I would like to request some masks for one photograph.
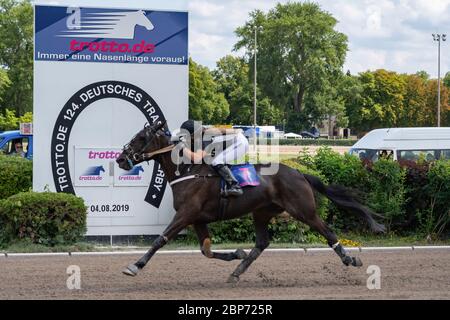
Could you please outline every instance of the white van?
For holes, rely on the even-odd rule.
[[[375,161],[381,157],[386,157],[397,161],[402,160],[416,161],[420,159],[431,161],[441,159],[450,159],[450,127],[443,127],[439,128],[400,128],[378,129],[371,131],[356,143],[350,150],[350,154],[357,155],[361,159]]]

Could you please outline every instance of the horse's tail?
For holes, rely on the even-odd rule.
[[[339,207],[345,209],[355,212],[363,216],[366,221],[374,232],[385,232],[385,225],[378,223],[374,220],[373,215],[378,215],[374,213],[369,209],[358,202],[350,195],[349,190],[342,186],[335,185],[331,185],[327,186],[318,178],[314,176],[306,174],[303,174],[306,179],[311,186],[320,193],[324,195],[328,198]]]

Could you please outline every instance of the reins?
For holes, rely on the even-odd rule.
[[[143,160],[144,161],[149,160],[154,156],[160,154],[166,153],[172,151],[175,147],[176,146],[172,144],[172,145],[167,146],[161,149],[153,151],[154,152],[147,153],[143,153],[141,156]]]

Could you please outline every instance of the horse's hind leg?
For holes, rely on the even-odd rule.
[[[248,268],[261,254],[269,245],[269,240],[268,223],[270,219],[273,215],[269,217],[262,215],[257,216],[258,212],[254,212],[254,221],[256,232],[256,243],[254,248],[250,252],[246,258],[245,257],[228,279],[228,283],[235,283],[239,281],[239,276],[245,272]]]
[[[322,219],[317,215],[316,205],[313,191],[307,181],[303,178],[298,180],[294,179],[289,185],[286,184],[280,193],[281,197],[280,202],[280,206],[284,207],[289,214],[295,218],[308,225],[314,230],[320,233],[327,240],[328,244],[338,255],[345,265],[362,266],[362,261],[358,258],[348,256],[345,250],[339,242],[336,235]]]
[[[351,257],[347,255],[347,253],[343,247],[339,242],[336,235],[322,219],[315,213],[314,216],[304,221],[310,226],[310,227],[318,232],[327,239],[328,244],[336,253],[341,259],[343,263],[347,266],[351,265],[357,267],[363,266],[360,259],[356,257]]]
[[[194,224],[193,226],[196,233],[199,241],[202,254],[208,258],[221,259],[219,260],[230,261],[238,259],[244,259],[247,255],[244,250],[238,248],[235,252],[227,253],[223,253],[215,252],[211,251],[211,240],[208,229],[206,224]]]
[[[326,238],[328,244],[336,253],[341,259],[343,263],[347,266],[351,265],[357,267],[363,266],[360,259],[356,257],[352,257],[348,256],[345,250],[341,244],[340,244],[336,235],[326,223],[316,214],[315,204],[312,208],[308,209],[304,208],[304,214],[290,214],[294,217],[298,219],[304,223],[308,225],[314,230],[320,233],[324,237]],[[293,209],[294,213],[298,210]]]

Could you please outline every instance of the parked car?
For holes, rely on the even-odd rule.
[[[284,134],[283,138],[288,139],[301,139],[303,138],[302,135],[297,134],[290,132],[292,133],[288,133]]]
[[[10,155],[15,154],[15,144],[19,141],[22,145],[24,153],[24,157],[31,160],[33,156],[33,134],[25,134],[19,130],[15,130],[13,131],[8,131],[0,132],[0,150],[3,154]]]
[[[400,160],[416,161],[422,159],[429,161],[441,159],[450,159],[450,128],[445,127],[439,128],[400,128],[378,129],[371,131],[357,142],[349,151],[350,154],[358,155],[360,159],[364,160],[375,161],[382,157],[390,158],[397,161]]]
[[[320,132],[316,127],[312,127],[309,131],[304,131],[300,133],[303,138],[318,139],[320,136]]]

